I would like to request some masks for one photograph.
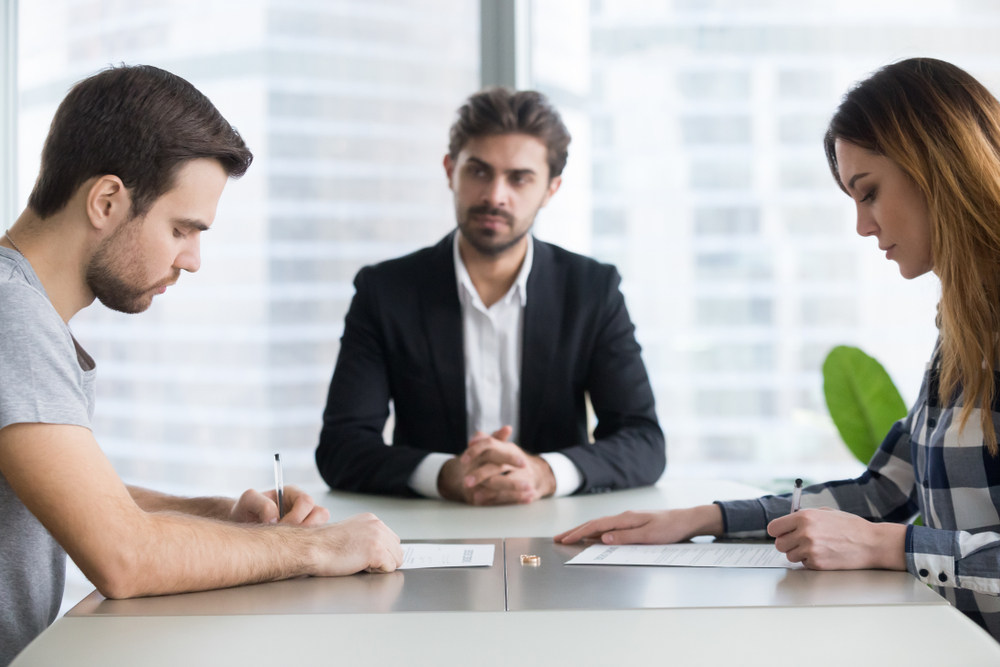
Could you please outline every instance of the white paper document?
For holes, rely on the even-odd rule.
[[[495,545],[491,544],[450,544],[408,543],[401,545],[404,551],[403,563],[398,569],[402,570],[409,569],[471,567],[493,566]]]
[[[688,567],[759,568],[777,568],[802,569],[802,564],[791,562],[771,544],[686,543],[667,545],[625,545],[621,546],[595,545],[589,547],[565,564],[570,565],[634,565]]]

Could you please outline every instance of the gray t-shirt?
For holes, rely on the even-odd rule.
[[[18,252],[0,246],[0,430],[14,423],[44,423],[77,425],[90,428],[95,398],[95,363],[77,343],[53,306],[32,267]],[[4,476],[0,473],[0,667],[5,667],[21,650],[54,621],[60,608],[65,583],[66,553],[18,498]]]

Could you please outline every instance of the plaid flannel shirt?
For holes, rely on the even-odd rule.
[[[1000,640],[1000,455],[992,457],[984,446],[979,409],[974,409],[961,435],[958,420],[962,402],[961,391],[945,408],[940,405],[938,394],[940,367],[936,352],[926,371],[917,402],[906,417],[894,425],[870,461],[867,471],[858,478],[815,485],[803,490],[801,508],[830,507],[858,515],[873,522],[910,523],[919,513],[924,526],[908,525],[905,548],[908,571],[931,587]],[[790,512],[789,494],[742,501],[720,502],[727,537],[763,536],[767,523]],[[994,428],[1000,429],[1000,396],[992,408]]]

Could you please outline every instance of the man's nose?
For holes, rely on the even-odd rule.
[[[504,208],[508,207],[509,201],[509,188],[504,178],[498,176],[491,184],[489,189],[486,194],[489,204],[495,208]]]
[[[199,271],[201,262],[200,257],[200,240],[195,238],[183,248],[176,258],[174,265],[177,268],[192,273]]]

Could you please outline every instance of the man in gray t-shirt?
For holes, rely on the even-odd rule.
[[[17,252],[0,246],[0,418],[0,429],[12,424],[36,422],[71,425],[89,428],[94,409],[95,377],[94,362],[76,342],[50,302],[41,283],[29,263]],[[0,602],[0,625],[14,634],[0,643],[0,665],[9,662],[18,651],[55,619],[61,604],[66,567],[64,550],[16,496],[4,477],[0,475],[0,522],[4,535],[17,536],[13,539],[0,538]],[[30,377],[31,382],[18,381]]]
[[[0,667],[5,667],[54,620],[61,603],[67,552],[103,595],[116,598],[194,591],[307,575],[336,577],[364,570],[392,571],[403,561],[398,537],[371,514],[328,525],[329,512],[295,487],[286,487],[281,520],[274,492],[247,491],[239,498],[178,498],[123,484],[101,451],[90,428],[94,407],[95,363],[74,340],[67,323],[96,298],[110,308],[129,313],[140,313],[184,272],[200,268],[199,237],[213,222],[218,201],[229,178],[244,174],[252,158],[242,139],[204,95],[176,75],[146,65],[107,69],[77,84],[58,108],[42,153],[41,170],[24,212],[0,239]]]

